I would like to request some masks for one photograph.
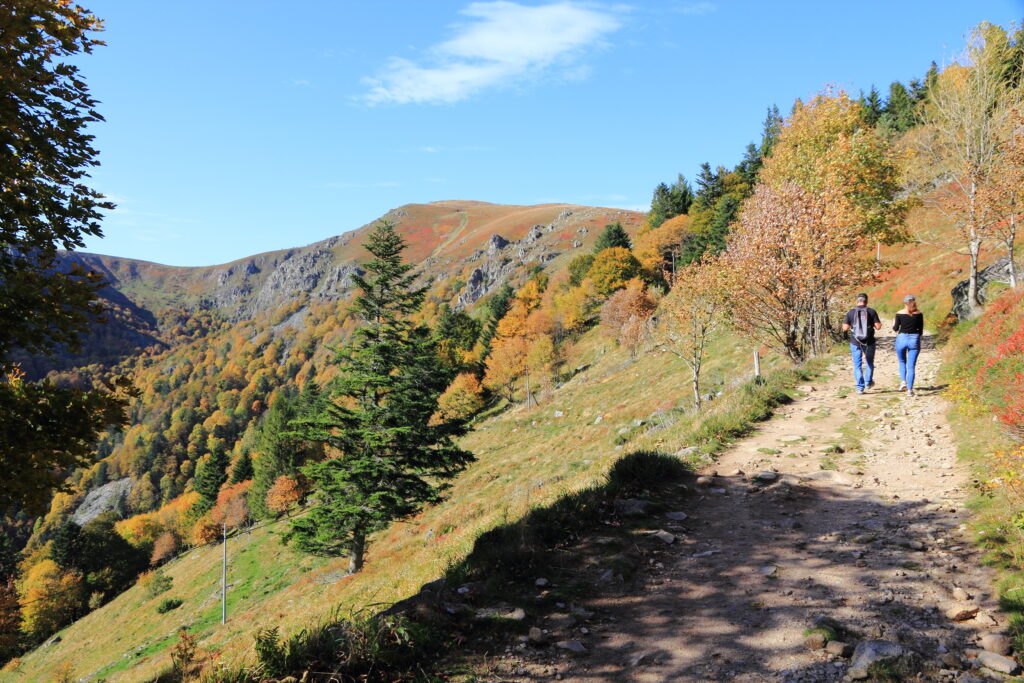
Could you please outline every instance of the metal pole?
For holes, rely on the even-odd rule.
[[[759,357],[759,353],[756,349],[754,352],[754,371],[755,377],[760,377],[761,375]]]
[[[529,367],[526,367],[525,376],[526,400],[526,406],[528,410],[531,406],[531,395],[529,379]]]
[[[222,624],[226,624],[226,594],[227,586],[226,581],[227,559],[226,534],[226,521],[223,525],[223,541],[222,545],[223,549],[222,570]]]

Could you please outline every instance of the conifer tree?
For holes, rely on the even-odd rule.
[[[619,221],[611,224],[607,224],[595,244],[593,251],[596,254],[606,249],[616,247],[621,247],[627,249],[631,249],[631,240]]]
[[[723,185],[722,178],[724,174],[724,169],[720,168],[712,172],[709,162],[703,162],[696,181],[698,187],[693,207],[699,210],[706,210],[714,206],[723,192]]]
[[[488,321],[481,332],[480,341],[485,350],[483,359],[489,354],[492,342],[496,332],[497,326],[500,321],[508,311],[515,293],[511,286],[506,284],[487,301],[486,306],[488,313]]]
[[[769,156],[782,128],[783,121],[777,105],[772,105],[767,111],[766,117],[763,126],[762,138],[760,146],[760,152],[762,161]]]
[[[200,500],[196,505],[204,511],[211,509],[216,503],[217,497],[221,487],[226,481],[228,477],[226,470],[229,464],[229,458],[222,445],[218,444],[209,454],[201,459],[197,466],[193,486],[194,490],[200,494]]]
[[[883,104],[879,92],[873,84],[866,98],[862,95],[860,101],[864,114],[867,123],[872,126],[877,124],[883,112]]]
[[[885,130],[892,133],[901,133],[910,129],[915,124],[915,106],[910,94],[902,83],[895,81],[890,86],[890,90],[884,113],[879,120],[879,125]]]
[[[274,517],[274,512],[267,507],[265,498],[267,494],[279,477],[284,476],[295,478],[299,473],[301,466],[317,455],[317,449],[292,427],[292,421],[314,414],[318,410],[321,397],[319,387],[313,382],[309,382],[298,397],[289,392],[281,394],[260,421],[254,441],[253,483],[247,495],[250,510],[256,518]]]
[[[364,265],[369,276],[352,278],[361,291],[351,309],[364,323],[334,358],[340,371],[319,414],[298,423],[309,439],[330,447],[332,457],[302,468],[313,485],[313,503],[309,514],[293,522],[287,538],[303,551],[327,555],[349,554],[351,573],[361,569],[369,534],[440,499],[446,479],[453,477],[474,457],[454,444],[454,438],[466,432],[463,421],[431,421],[446,380],[436,372],[436,348],[429,329],[414,327],[409,317],[421,307],[425,290],[413,286],[412,266],[401,261],[405,243],[389,222],[382,222],[372,231],[365,246],[374,258]]]
[[[661,182],[654,190],[651,206],[648,216],[647,222],[648,228],[656,228],[669,219],[679,215],[687,214],[694,199],[693,189],[683,175],[679,174],[676,182],[669,186]]]
[[[252,479],[254,473],[251,456],[248,451],[244,451],[236,462],[232,470],[229,483],[235,484]]]

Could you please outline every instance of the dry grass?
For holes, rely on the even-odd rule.
[[[690,390],[684,366],[674,356],[654,347],[634,360],[593,331],[572,347],[565,367],[591,366],[553,392],[550,401],[530,409],[515,407],[485,421],[463,441],[479,458],[454,483],[447,501],[377,535],[370,548],[365,571],[342,579],[346,562],[301,556],[279,543],[277,536],[287,521],[254,530],[229,542],[229,624],[220,626],[219,594],[220,548],[197,548],[165,567],[174,587],[160,597],[183,598],[183,606],[162,615],[155,613],[160,598],[149,598],[138,586],[62,631],[60,642],[25,655],[17,671],[4,671],[4,680],[49,681],[64,662],[73,661],[76,676],[93,675],[110,681],[142,679],[156,675],[168,665],[167,650],[180,626],[187,623],[204,651],[218,653],[220,662],[233,665],[251,657],[254,631],[261,627],[278,626],[284,635],[339,614],[366,612],[409,595],[467,556],[481,533],[503,523],[518,520],[536,506],[549,505],[561,496],[602,483],[610,467],[624,452],[646,448],[672,452],[686,445],[699,421],[689,413]],[[750,351],[729,338],[718,342],[705,378],[706,391],[741,382],[747,377]],[[713,402],[701,418],[725,415],[736,407],[728,392],[722,401]],[[782,361],[768,357],[762,365],[768,370]]]

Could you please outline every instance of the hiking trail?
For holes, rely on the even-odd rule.
[[[973,649],[1005,650],[1006,617],[998,611],[992,571],[980,564],[980,551],[966,538],[964,503],[970,492],[970,469],[957,462],[955,443],[945,416],[948,408],[936,379],[941,359],[930,343],[918,359],[916,398],[900,392],[892,338],[879,340],[874,387],[865,396],[854,393],[850,355],[837,359],[816,384],[799,387],[800,396],[723,453],[672,512],[650,516],[650,542],[643,548],[644,565],[633,580],[581,602],[573,616],[544,630],[551,647],[536,655],[524,644],[507,648],[502,680],[629,681],[820,682],[861,677],[850,657],[853,647],[864,641],[888,641],[926,674],[906,680],[1002,680],[1000,673],[978,665],[1013,666],[1012,660]],[[807,631],[822,625],[850,647],[845,649]],[[657,540],[656,531],[669,532],[673,541]]]

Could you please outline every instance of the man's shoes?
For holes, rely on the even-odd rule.
[[[864,394],[866,389],[858,387],[856,390],[856,393],[859,394]]]
[[[873,381],[869,381],[866,386],[867,386],[868,389],[872,388],[875,386],[875,382],[872,380]]]

